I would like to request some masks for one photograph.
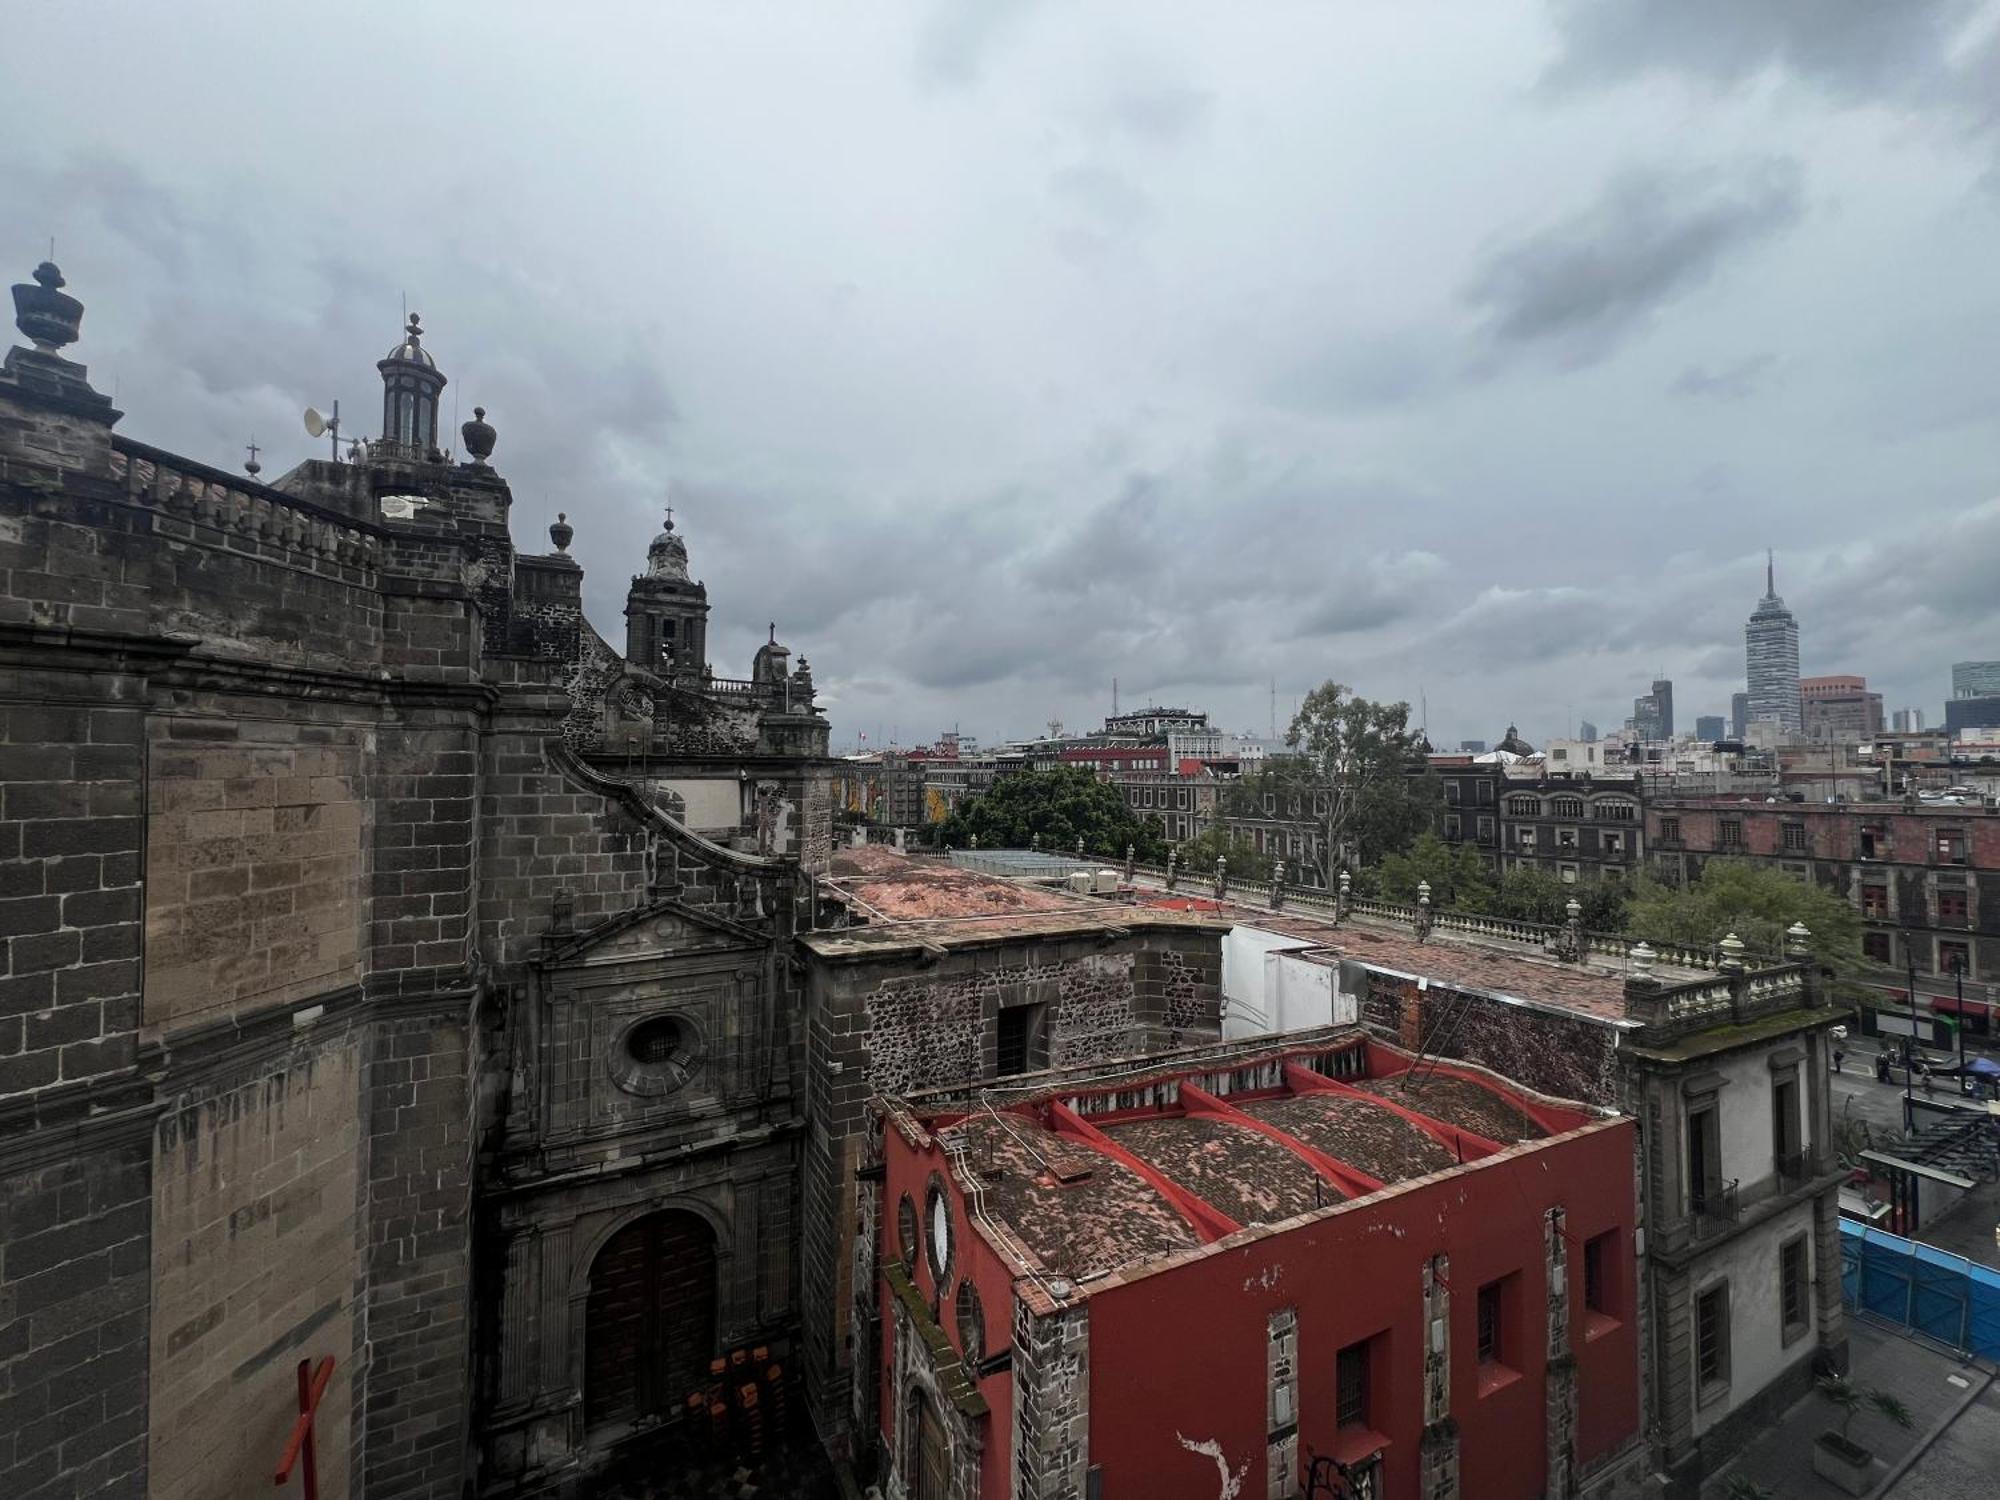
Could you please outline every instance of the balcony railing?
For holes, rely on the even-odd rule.
[[[1740,1218],[1739,1180],[1732,1180],[1720,1186],[1696,1190],[1691,1196],[1691,1213],[1696,1238],[1701,1239],[1735,1225]]]

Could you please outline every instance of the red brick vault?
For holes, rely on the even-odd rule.
[[[1636,1214],[1633,1121],[1525,1091],[1476,1066],[1423,1063],[1350,1027],[1288,1037],[1284,1045],[1210,1047],[1127,1066],[1038,1075],[1014,1089],[944,1090],[879,1107],[883,1210],[871,1231],[883,1331],[877,1374],[883,1446],[907,1493],[927,1497],[1192,1497],[1301,1495],[1313,1464],[1381,1496],[1565,1497],[1599,1490],[1641,1453],[1638,1322],[1631,1253]]]

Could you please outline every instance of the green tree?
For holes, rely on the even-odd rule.
[[[1644,881],[1629,904],[1627,929],[1632,936],[1650,941],[1711,946],[1733,931],[1753,954],[1771,958],[1783,954],[1785,931],[1797,921],[1809,928],[1816,961],[1847,990],[1866,963],[1860,949],[1862,922],[1854,906],[1829,889],[1793,878],[1779,869],[1738,859],[1708,860],[1697,878],[1682,888]]]
[[[1199,875],[1212,872],[1216,857],[1224,857],[1231,876],[1260,881],[1270,880],[1274,859],[1259,851],[1251,841],[1218,824],[1197,837],[1181,844],[1177,851],[1178,866],[1184,871]]]
[[[1432,901],[1435,908],[1480,913],[1490,911],[1494,893],[1493,877],[1476,848],[1467,844],[1448,844],[1432,832],[1420,834],[1406,851],[1388,854],[1377,867],[1377,888],[1385,899],[1405,903],[1416,902],[1419,883],[1429,882]]]
[[[1621,931],[1626,925],[1627,890],[1613,882],[1567,883],[1548,871],[1529,867],[1507,870],[1499,879],[1490,910],[1496,916],[1553,926],[1567,921],[1567,902],[1575,897],[1581,909],[1580,919],[1587,931],[1613,933]]]
[[[1165,856],[1157,824],[1139,818],[1129,809],[1122,790],[1082,767],[1064,766],[1045,770],[1023,771],[1001,778],[984,794],[969,800],[939,827],[938,841],[958,849],[969,848],[975,835],[981,848],[1029,848],[1032,842],[1052,853],[1072,853],[1080,835],[1088,855],[1122,860],[1128,843],[1142,860],[1157,861]]]
[[[1272,759],[1258,776],[1247,778],[1229,800],[1235,815],[1268,819],[1299,839],[1303,864],[1321,886],[1332,885],[1339,869],[1371,865],[1407,847],[1417,834],[1434,827],[1441,800],[1437,778],[1428,771],[1420,732],[1410,726],[1408,703],[1383,704],[1351,695],[1345,686],[1328,680],[1305,697],[1285,736],[1290,754]]]

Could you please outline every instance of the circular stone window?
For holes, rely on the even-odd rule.
[[[659,1015],[641,1019],[627,1026],[613,1045],[610,1067],[614,1081],[628,1092],[653,1096],[669,1094],[682,1088],[701,1066],[701,1037],[683,1017]]]
[[[927,1233],[926,1241],[932,1277],[940,1298],[952,1264],[952,1223],[948,1200],[941,1178],[933,1174],[927,1187],[925,1211]]]
[[[898,1206],[898,1241],[901,1258],[906,1268],[914,1269],[918,1245],[918,1224],[916,1208],[910,1196],[906,1193],[901,1196]]]
[[[967,1277],[960,1280],[955,1299],[956,1321],[960,1339],[962,1357],[967,1363],[976,1365],[983,1360],[985,1352],[984,1340],[983,1309],[978,1293],[971,1279]]]

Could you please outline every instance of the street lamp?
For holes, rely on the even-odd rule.
[[[1918,1022],[1917,999],[1917,963],[1914,938],[1906,933],[1905,942],[1911,1029],[1904,1046],[1906,1101],[1904,1115],[1904,1130],[1914,1130],[1913,1100],[1914,1054]]]
[[[1966,1059],[1965,1046],[1966,1014],[1964,1008],[1963,987],[1966,962],[1964,954],[1953,954],[1952,965],[1955,983],[1956,999],[1958,1055],[1959,1076],[1962,1082],[1965,1075]]]

